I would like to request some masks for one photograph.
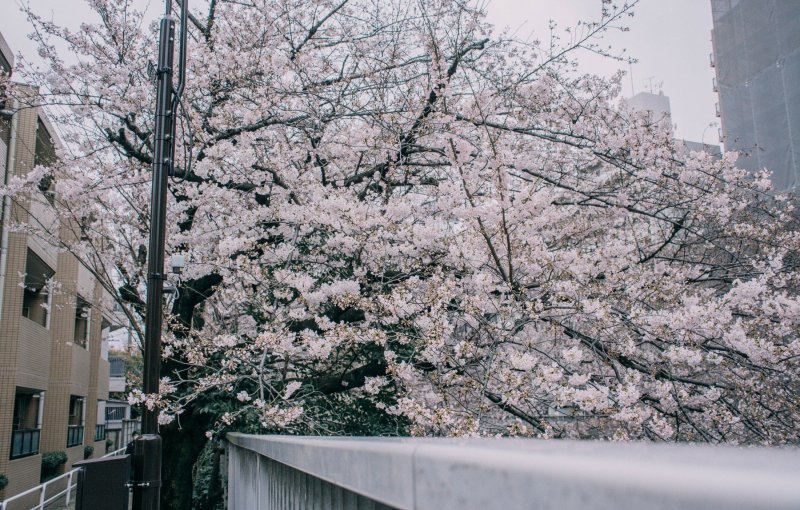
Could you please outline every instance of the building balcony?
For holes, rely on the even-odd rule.
[[[77,446],[83,444],[84,430],[84,425],[69,425],[67,432],[67,448]]]
[[[12,431],[12,437],[10,458],[15,459],[35,455],[39,453],[39,449],[41,429],[22,429]]]
[[[635,509],[668,509],[695,510],[716,508],[773,510],[800,508],[800,450],[699,445],[553,440],[504,439],[366,438],[262,436],[228,433],[228,509],[344,509],[367,508],[377,510],[404,509],[466,510],[547,508],[564,510]]]

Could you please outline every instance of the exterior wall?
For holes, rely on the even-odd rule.
[[[70,395],[88,396],[89,392],[90,380],[86,377],[94,367],[92,367],[91,353],[84,348],[73,343],[71,347],[72,362],[70,380]]]
[[[102,314],[98,306],[93,306],[89,326],[89,338],[87,349],[83,349],[89,361],[88,372],[80,374],[85,382],[87,373],[89,374],[87,392],[88,397],[85,403],[85,424],[84,444],[95,446],[92,456],[103,455],[103,449],[96,446],[94,440],[97,417],[98,399],[108,400],[108,393],[103,394],[99,393],[100,363],[108,363],[101,359],[101,345],[102,341],[101,324]],[[78,286],[80,290],[82,281],[88,281],[91,285],[84,296],[90,299],[92,304],[101,305],[103,296],[103,290],[99,283],[94,282],[90,277],[86,277],[82,280],[82,274],[79,270]],[[107,388],[108,379],[106,371],[105,384]],[[76,374],[72,374],[74,382]],[[83,274],[89,275],[84,269]]]
[[[13,415],[13,405],[16,389],[18,358],[21,343],[15,340],[19,338],[21,318],[22,296],[19,285],[22,279],[19,274],[24,268],[24,255],[26,247],[24,236],[12,234],[9,239],[5,286],[0,292],[4,293],[2,316],[0,318],[0,472],[9,476],[9,486],[0,494],[11,495],[17,492],[17,486],[10,475],[9,456],[10,458]]]
[[[106,448],[106,441],[107,440],[103,439],[98,441],[93,441],[92,444],[94,448],[93,454],[92,454],[91,458],[98,458],[102,457],[107,453]]]
[[[0,492],[0,497],[6,497],[25,490],[30,482],[38,483],[38,472],[31,476],[32,465],[40,466],[35,456],[10,462],[10,452],[12,432],[14,400],[18,383],[17,379],[20,354],[20,329],[23,292],[20,287],[27,257],[27,235],[7,231],[8,244],[4,282],[2,307],[0,318],[0,472],[9,477],[9,484],[4,491]],[[19,176],[27,174],[33,167],[34,155],[33,150],[37,125],[37,111],[33,109],[23,109],[17,113],[13,121],[8,122],[8,126],[14,126],[17,140],[13,153],[9,153],[4,165],[9,176]],[[11,201],[10,216],[5,221],[26,223],[28,219],[25,204]],[[7,229],[8,224],[3,224],[2,228]]]
[[[16,381],[18,386],[46,390],[49,376],[49,370],[51,355],[51,332],[46,328],[24,317],[19,316],[19,350]]]
[[[26,457],[19,459],[11,460],[7,469],[6,473],[13,473],[14,476],[8,475],[9,483],[4,492],[8,496],[20,493],[38,484],[40,480],[41,455],[33,455],[35,456]]]
[[[73,357],[73,332],[74,328],[76,279],[77,279],[77,262],[71,254],[61,252],[58,257],[58,264],[55,277],[61,285],[60,291],[52,297],[53,307],[50,322],[53,337],[49,381],[46,396],[43,423],[48,426],[43,428],[41,438],[41,452],[65,450],[71,389]],[[87,398],[86,394],[76,394]]]
[[[68,456],[68,460],[65,465],[65,469],[71,469],[71,465],[84,459],[84,444],[83,444],[72,447],[65,450]],[[84,442],[89,444],[93,444],[93,437],[88,438],[88,443],[86,434],[84,434]]]
[[[109,395],[110,388],[109,365],[108,360],[100,359],[98,365],[97,394],[99,400],[107,400]]]
[[[95,426],[98,422],[98,400],[108,400],[109,363],[102,359],[102,324],[104,291],[89,272],[80,267],[78,261],[72,254],[58,250],[43,240],[7,230],[8,226],[16,223],[49,224],[60,222],[57,232],[63,242],[75,233],[74,226],[59,220],[47,206],[42,196],[38,202],[10,200],[10,215],[3,217],[2,229],[8,241],[0,289],[3,298],[0,307],[0,472],[8,477],[9,483],[5,490],[0,492],[0,501],[40,484],[41,454],[51,451],[65,451],[69,457],[64,469],[69,469],[73,463],[83,459],[85,445],[94,446],[93,458],[105,454],[105,440],[94,441]],[[15,394],[18,387],[44,391],[43,408],[39,416],[41,431],[38,454],[10,460]],[[49,328],[21,316],[24,291],[22,287],[29,248],[56,272],[53,277],[61,286],[51,297]],[[0,150],[4,179],[7,166],[10,175],[26,175],[34,166],[36,134],[40,120],[46,128],[48,124],[35,108],[24,108],[14,114],[13,124],[16,137],[16,151]],[[71,394],[84,397],[83,443],[67,449],[67,428]],[[74,344],[76,293],[91,304],[88,344],[84,347]],[[0,149],[9,149],[12,121],[0,116]]]

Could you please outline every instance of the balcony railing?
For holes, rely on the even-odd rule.
[[[103,424],[97,424],[95,427],[95,433],[94,440],[97,441],[105,440],[107,435],[106,432],[106,426]]]
[[[114,407],[106,406],[106,421],[117,421],[121,420],[125,418],[125,407]]]
[[[12,431],[12,440],[10,458],[14,459],[28,456],[38,454],[39,449],[41,429],[21,429]]]
[[[301,508],[400,510],[422,509],[461,510],[550,508],[563,510],[636,509],[670,509],[695,510],[716,508],[773,510],[800,508],[800,453],[798,449],[743,448],[715,446],[556,440],[494,439],[449,440],[440,439],[259,436],[228,433],[228,510]]]
[[[109,360],[109,373],[110,377],[125,377],[125,358],[120,357],[110,356],[108,362]]]
[[[70,425],[72,426],[68,426],[67,435],[67,448],[80,445],[83,443],[84,430],[84,426],[74,426]]]

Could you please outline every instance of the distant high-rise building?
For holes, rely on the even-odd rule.
[[[669,97],[660,92],[657,94],[650,92],[641,92],[625,100],[626,105],[636,111],[644,112],[648,112],[651,122],[659,124],[664,124],[671,130],[673,127],[672,122],[670,101]],[[691,152],[705,152],[716,157],[721,157],[720,146],[706,143],[702,140],[698,142],[681,139],[675,139],[679,144],[679,149],[684,154]]]
[[[723,143],[726,149],[740,151],[739,166],[754,172],[766,168],[773,172],[773,184],[777,190],[795,189],[800,183],[800,0],[711,0],[713,23],[712,39],[714,51],[710,61],[716,72],[715,88],[719,94],[718,114],[721,118]]]
[[[634,110],[644,112],[649,112],[650,118],[653,122],[659,123],[664,122],[670,125],[670,129],[672,124],[671,115],[671,109],[669,97],[661,93],[656,94],[651,92],[641,92],[625,100],[625,103]]]

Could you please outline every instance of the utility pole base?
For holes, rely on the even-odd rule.
[[[139,510],[159,510],[159,505],[161,478],[161,469],[162,461],[161,457],[162,447],[162,441],[160,436],[156,434],[144,434],[134,441],[134,451],[133,456],[134,474],[132,482],[133,496],[133,508]]]

